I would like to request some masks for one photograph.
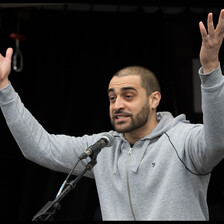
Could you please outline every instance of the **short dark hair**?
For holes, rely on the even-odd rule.
[[[142,86],[146,91],[146,93],[148,96],[152,94],[153,92],[157,91],[161,92],[160,85],[154,73],[148,69],[142,66],[136,65],[132,66],[129,66],[121,69],[113,75],[113,77],[118,76],[116,77],[120,77],[132,75],[137,75],[141,77],[142,85]]]

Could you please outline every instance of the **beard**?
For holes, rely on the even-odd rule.
[[[139,113],[134,116],[132,114],[124,113],[129,115],[127,116],[130,117],[131,121],[130,124],[124,124],[127,122],[122,122],[116,123],[115,118],[116,114],[123,113],[125,112],[123,110],[119,110],[115,112],[113,116],[111,118],[111,123],[114,128],[117,132],[124,133],[126,133],[131,132],[144,126],[148,121],[149,116],[150,112],[150,107],[148,102],[146,102],[144,106],[142,108]]]

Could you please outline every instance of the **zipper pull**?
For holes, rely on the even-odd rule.
[[[129,157],[132,153],[133,149],[134,148],[130,148],[128,154]]]

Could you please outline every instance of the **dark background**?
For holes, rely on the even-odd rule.
[[[119,69],[128,65],[141,65],[150,69],[158,76],[162,89],[162,101],[158,110],[172,112],[174,116],[184,112],[191,123],[202,123],[202,114],[194,112],[194,99],[192,65],[192,58],[198,58],[201,44],[201,38],[198,26],[200,19],[206,24],[208,12],[213,11],[216,25],[219,13],[223,7],[218,0],[209,4],[201,3],[174,3],[166,1],[156,1],[149,3],[127,4],[117,4],[107,1],[111,4],[96,3],[84,1],[84,3],[54,4],[39,3],[32,4],[0,4],[0,51],[3,55],[8,46],[15,48],[15,41],[9,38],[10,33],[19,33],[25,35],[26,39],[19,44],[24,58],[24,69],[20,72],[11,71],[10,80],[25,105],[49,133],[79,136],[105,131],[109,131],[111,127],[109,122],[107,88],[112,75]],[[1,220],[18,221],[29,221],[49,200],[53,200],[67,174],[51,171],[25,159],[20,151],[4,121],[2,114],[0,118],[1,148]],[[61,204],[62,208],[55,216],[55,220],[89,220],[101,220],[99,209],[99,203],[94,180],[83,177],[71,194],[64,198]],[[224,220],[224,185],[222,177],[224,165],[223,161],[213,170],[208,192],[208,201],[211,220]],[[222,46],[220,54],[220,62],[223,67],[224,56],[224,50]]]

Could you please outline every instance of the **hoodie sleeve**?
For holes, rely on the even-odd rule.
[[[204,125],[198,128],[194,128],[189,134],[187,138],[188,148],[191,148],[192,154],[196,154],[199,159],[201,168],[205,172],[209,172],[223,159],[224,155],[224,77],[221,71],[220,64],[215,70],[208,74],[203,74],[202,68],[199,69],[199,73],[201,81],[202,104],[203,118],[203,123]]]
[[[28,159],[41,165],[53,170],[64,172],[69,172],[76,162],[81,154],[87,147],[93,143],[98,136],[96,135],[90,136],[86,135],[82,137],[73,137],[65,135],[57,135],[49,134],[24,106],[20,99],[19,95],[16,93],[11,84],[0,90],[0,106],[9,128],[24,156]],[[78,173],[84,169],[89,160],[88,158],[81,161],[77,167],[76,173]],[[93,178],[93,173],[90,171],[85,175]]]

